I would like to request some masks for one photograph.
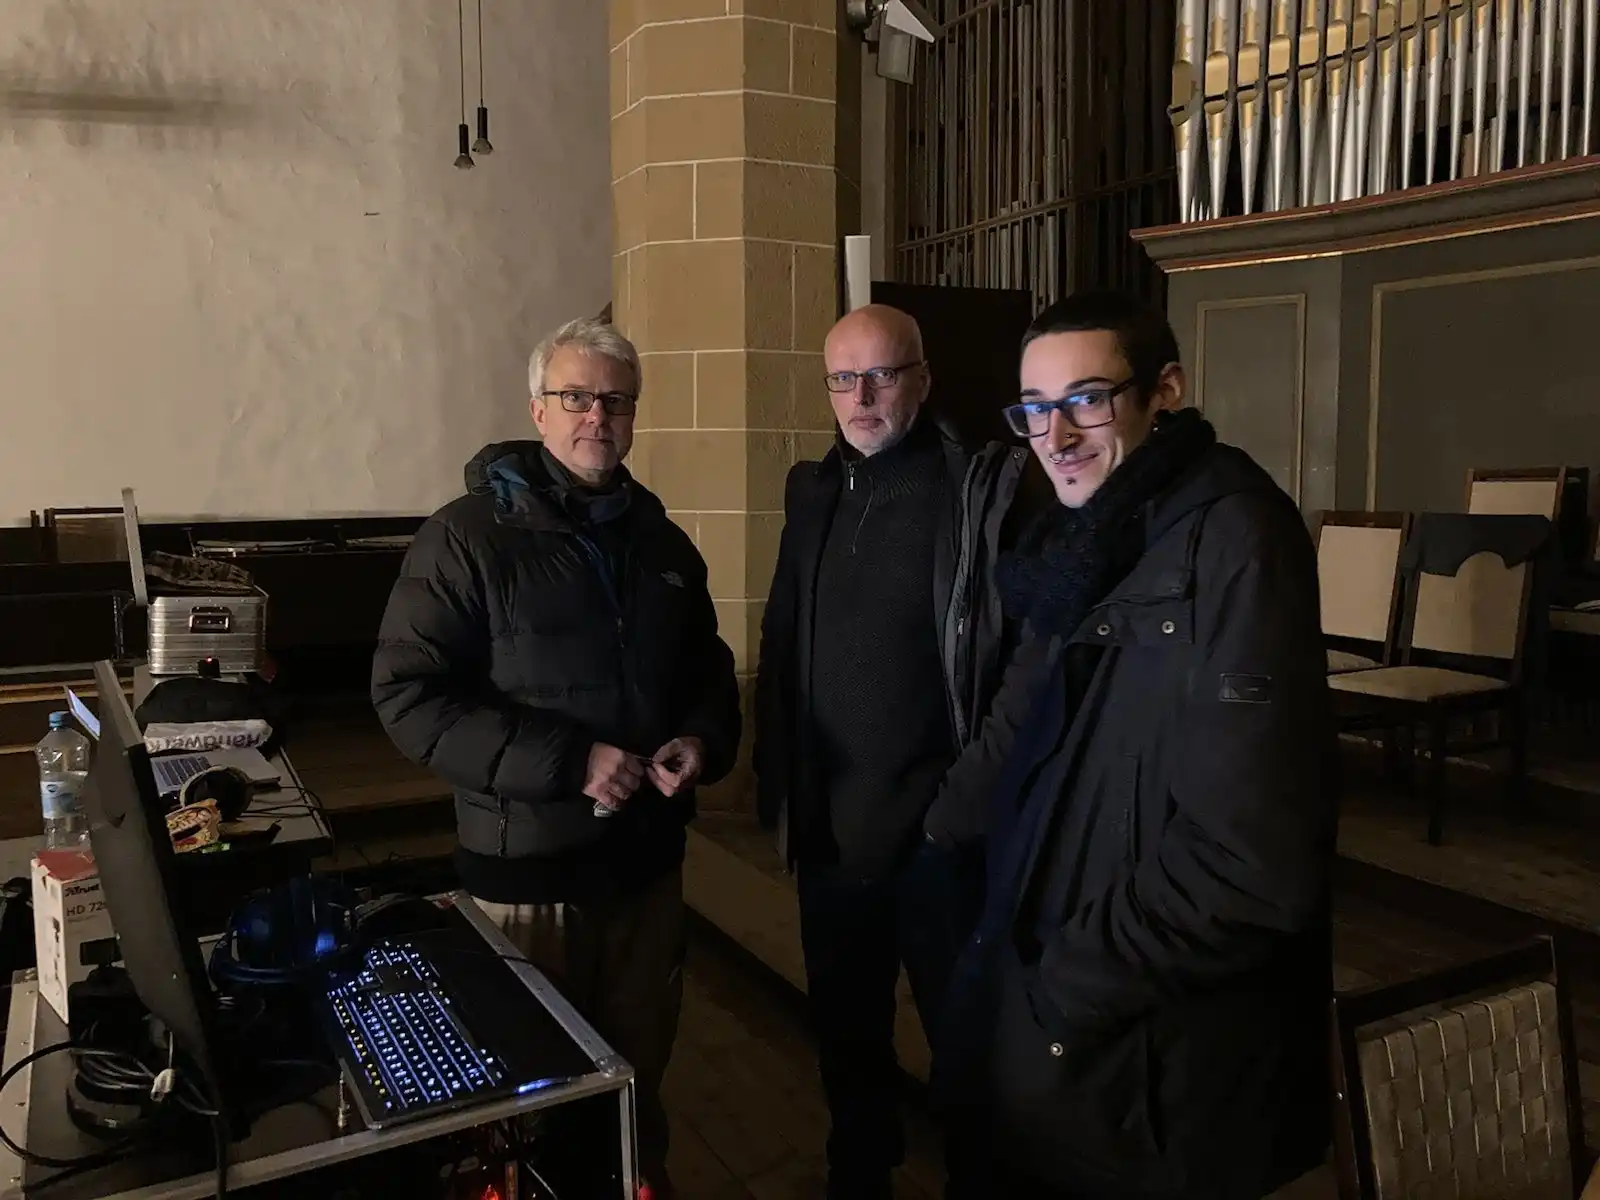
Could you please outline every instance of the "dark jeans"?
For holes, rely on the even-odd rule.
[[[932,1036],[953,965],[976,919],[982,892],[982,857],[976,850],[947,850],[924,844],[906,863],[885,877],[864,880],[832,867],[800,865],[797,879],[808,991],[818,1043],[820,1072],[833,1126],[828,1141],[829,1196],[841,1199],[887,1197],[889,1172],[903,1161],[905,1143],[898,1101],[903,1089],[893,1045],[896,983],[903,963],[923,1027]]]

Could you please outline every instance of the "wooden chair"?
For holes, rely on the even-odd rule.
[[[1498,469],[1476,468],[1468,471],[1465,512],[1476,514],[1543,516],[1555,522],[1562,559],[1569,564],[1584,564],[1595,559],[1597,551],[1596,528],[1591,511],[1590,472],[1587,466]]]
[[[1393,664],[1401,596],[1400,555],[1410,527],[1410,514],[1343,511],[1327,511],[1319,514],[1316,533],[1322,626],[1327,643],[1327,667],[1329,674],[1363,670]]]
[[[1470,514],[1489,515],[1540,515],[1554,522],[1559,517],[1566,486],[1567,469],[1563,467],[1504,469],[1472,468],[1468,473],[1465,511]]]
[[[1437,846],[1442,839],[1446,755],[1504,748],[1510,751],[1509,786],[1514,793],[1520,786],[1526,767],[1526,734],[1521,677],[1533,568],[1531,561],[1509,568],[1497,554],[1483,552],[1467,558],[1453,578],[1417,572],[1408,585],[1400,665],[1333,675],[1328,678],[1345,728],[1424,728],[1428,734],[1428,840]],[[1452,723],[1463,717],[1473,718],[1468,738],[1449,745]],[[1488,733],[1481,732],[1479,716],[1497,716]]]
[[[53,508],[43,511],[43,528],[54,562],[127,562],[128,550],[122,508]]]
[[[1331,1024],[1335,1097],[1334,1157],[1339,1196],[1357,1200],[1446,1195],[1470,1200],[1515,1196],[1522,1200],[1596,1200],[1600,1192],[1584,1142],[1578,1068],[1569,1003],[1552,940],[1546,937],[1510,951],[1405,982],[1344,994],[1333,1002]]]

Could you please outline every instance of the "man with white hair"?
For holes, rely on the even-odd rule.
[[[732,654],[719,637],[703,558],[658,500],[621,465],[630,448],[641,383],[640,359],[631,343],[607,323],[577,319],[545,339],[530,359],[531,416],[542,438],[486,446],[466,467],[467,493],[432,516],[416,534],[382,623],[372,682],[373,703],[390,737],[407,757],[430,768],[454,788],[459,847],[454,858],[463,884],[525,955],[547,972],[636,1070],[641,1171],[655,1200],[671,1194],[664,1169],[668,1129],[658,1094],[678,1024],[685,931],[681,871],[695,785],[717,781],[732,768],[740,735],[739,697]]]

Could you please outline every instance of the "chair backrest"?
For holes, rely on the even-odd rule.
[[[1317,535],[1317,556],[1323,633],[1330,636],[1380,643],[1387,649],[1393,638],[1400,587],[1399,561],[1410,519],[1403,513],[1326,512],[1321,515]]]
[[[1473,468],[1468,475],[1466,511],[1471,514],[1486,515],[1539,515],[1555,521],[1559,515],[1565,486],[1565,468],[1499,469]]]
[[[1415,578],[1413,606],[1407,648],[1516,663],[1520,661],[1529,591],[1529,562],[1510,567],[1495,553],[1481,552],[1468,558],[1453,577],[1419,574]]]
[[[58,562],[119,562],[128,560],[128,550],[121,509],[81,508],[77,509],[46,509],[44,513],[44,528],[52,546],[54,560]]]
[[[1571,1200],[1580,1192],[1583,1151],[1582,1117],[1570,1013],[1557,971],[1553,944],[1545,937],[1526,947],[1398,985],[1340,997],[1334,1005],[1337,1164],[1342,1194],[1372,1200],[1440,1194],[1466,1198],[1514,1195],[1525,1200]]]

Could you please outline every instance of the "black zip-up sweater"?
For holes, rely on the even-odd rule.
[[[847,454],[845,481],[818,564],[811,672],[811,732],[833,845],[841,868],[867,878],[880,874],[920,837],[921,818],[958,749],[946,700],[939,636],[930,599],[941,506],[949,504],[942,450],[932,423],[920,422],[901,443],[868,458]],[[801,848],[802,856],[822,848]]]
[[[660,501],[621,470],[611,496],[577,496],[533,441],[487,446],[466,468],[468,494],[443,508],[421,527],[407,556],[382,623],[371,683],[374,706],[389,736],[407,757],[430,768],[455,789],[459,849],[455,860],[465,888],[481,899],[508,904],[596,900],[634,890],[682,861],[685,825],[694,813],[692,793],[667,800],[646,783],[617,816],[598,819],[582,790],[590,748],[599,741],[648,757],[673,737],[698,736],[707,746],[703,783],[713,783],[731,769],[741,732],[733,655],[719,637],[703,560],[686,534],[668,519]]]
[[[985,719],[999,683],[1014,632],[1004,622],[991,571],[995,558],[1026,523],[1036,493],[1053,505],[1049,485],[1025,448],[995,442],[975,451],[963,446],[929,413],[914,426],[936,446],[944,469],[945,502],[931,506],[938,522],[923,599],[931,615],[942,674],[933,692],[948,709],[954,744],[971,748],[946,775],[943,800],[936,801],[926,816],[927,832],[942,842],[961,831],[940,810],[955,816],[983,807],[995,758],[1003,755],[1003,745],[988,735]],[[820,755],[812,737],[815,648],[828,631],[816,617],[819,565],[838,505],[849,489],[842,436],[820,462],[800,462],[790,470],[785,489],[785,523],[769,597],[764,609],[752,712],[754,734],[752,756],[760,820],[776,831],[780,854],[790,866],[832,840],[829,801],[818,778]],[[917,599],[909,593],[896,598],[907,614]],[[861,676],[861,687],[874,687],[878,681]]]

